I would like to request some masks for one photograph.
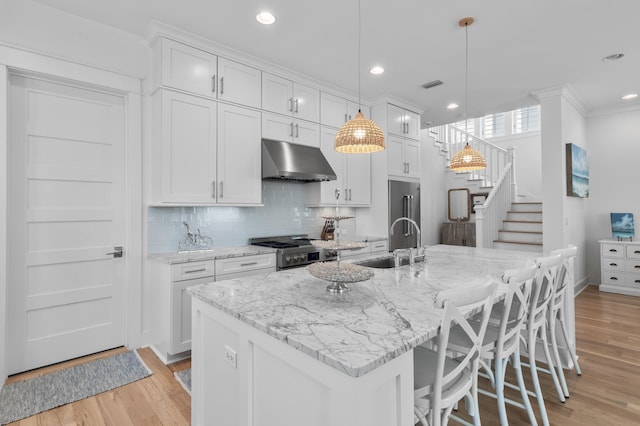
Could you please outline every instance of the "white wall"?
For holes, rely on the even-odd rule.
[[[586,131],[586,121],[581,104],[570,87],[565,86],[536,93],[541,102],[541,151],[543,202],[543,249],[545,253],[572,244],[578,246],[578,253],[575,264],[575,282],[579,285],[587,281],[585,221],[588,199],[568,197],[566,190],[566,170],[565,143],[573,143],[587,150]]]
[[[629,212],[634,214],[636,224],[640,221],[640,201],[637,178],[635,174],[638,170],[638,159],[640,159],[640,105],[634,110],[592,117],[587,122],[587,137],[589,149],[590,189],[588,202],[589,206],[586,217],[587,271],[591,283],[599,284],[601,280],[600,271],[600,257],[598,240],[612,238],[610,216],[610,212]],[[636,226],[636,239],[640,240],[640,229]]]
[[[520,135],[516,135],[500,138],[493,138],[488,141],[502,148],[507,149],[511,147],[515,148],[516,168],[516,179],[518,191],[518,197],[517,201],[523,202],[530,201],[541,201],[543,196],[542,185],[541,146],[541,136],[540,132],[533,132]]]
[[[117,29],[51,8],[31,0],[2,0],[0,19],[0,42],[48,54],[54,56],[142,78],[148,75],[150,67],[151,50],[141,38]]]
[[[446,160],[440,153],[439,148],[435,146],[433,138],[429,136],[428,129],[421,130],[421,157],[420,161],[421,167],[421,221],[422,241],[423,245],[432,245],[440,243],[440,232],[442,223],[447,221],[447,192],[445,166],[446,168]]]

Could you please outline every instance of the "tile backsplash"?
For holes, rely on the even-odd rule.
[[[199,229],[201,234],[212,238],[214,247],[227,247],[247,245],[250,237],[258,237],[297,234],[307,234],[314,239],[319,237],[324,221],[321,216],[335,214],[335,208],[318,208],[306,207],[306,184],[286,181],[263,181],[263,207],[226,207],[222,206],[190,207],[149,207],[148,216],[148,230],[147,253],[177,252],[178,242],[185,236],[186,232],[183,222],[187,222],[193,232]],[[340,225],[347,235],[355,235],[355,219],[341,221]],[[355,209],[340,207],[340,214],[355,216]]]

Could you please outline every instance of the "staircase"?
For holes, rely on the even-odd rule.
[[[493,248],[538,252],[543,252],[542,223],[542,202],[515,202],[511,204],[511,208],[507,213],[507,217],[502,223],[502,228],[498,230],[498,238],[493,241]]]
[[[542,224],[542,202],[517,202],[517,191],[515,167],[515,151],[506,150],[487,141],[467,133],[451,124],[429,128],[429,134],[445,159],[447,169],[451,157],[468,143],[483,154],[487,162],[487,169],[463,174],[456,174],[449,182],[454,182],[462,177],[467,182],[461,186],[469,188],[472,193],[476,192],[489,193],[483,205],[474,206],[476,223],[476,243],[478,247],[495,248],[537,252],[542,252],[543,247]]]

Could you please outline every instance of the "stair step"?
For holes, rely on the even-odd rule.
[[[510,211],[529,211],[542,212],[542,203],[540,202],[513,202]]]
[[[542,218],[542,212],[508,211],[507,214],[507,220],[531,221],[537,221],[541,222]]]
[[[542,232],[542,221],[534,221],[512,220],[504,220],[503,223],[503,230],[508,231],[521,231]]]
[[[493,248],[500,249],[507,249],[523,251],[535,252],[542,253],[542,243],[531,242],[515,241],[494,240]]]
[[[506,230],[502,229],[498,231],[499,235],[498,234],[499,241],[516,242],[538,243],[542,243],[542,232],[538,231],[518,230]]]

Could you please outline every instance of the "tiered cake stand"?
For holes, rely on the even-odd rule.
[[[323,241],[325,240],[312,240],[311,244],[319,248],[326,250],[333,250],[337,252],[336,261],[313,263],[307,267],[310,274],[316,277],[324,280],[331,281],[331,284],[327,286],[326,291],[333,293],[344,293],[350,291],[350,287],[345,284],[350,283],[364,281],[373,277],[374,273],[372,269],[350,263],[341,263],[341,252],[347,250],[354,250],[366,247],[368,243],[351,241],[341,242],[339,225],[341,220],[350,219],[354,216],[340,216],[338,202],[340,193],[339,189],[336,189],[336,212],[335,216],[322,216],[323,219],[332,220],[335,222],[335,240]]]

